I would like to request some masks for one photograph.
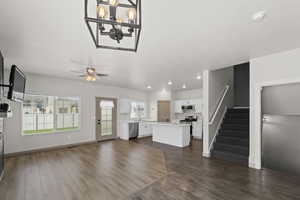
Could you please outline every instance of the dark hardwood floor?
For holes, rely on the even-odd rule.
[[[68,149],[37,153],[8,158],[6,162],[6,172],[3,180],[0,184],[0,200],[7,200],[21,199],[26,200],[103,200],[152,200],[176,200],[183,199],[192,200],[196,199],[213,200],[272,200],[276,199],[285,200],[290,200],[300,199],[300,178],[271,170],[256,170],[223,161],[203,158],[202,153],[202,142],[194,139],[192,146],[182,149],[152,142],[150,137],[129,142],[118,140],[83,146]]]

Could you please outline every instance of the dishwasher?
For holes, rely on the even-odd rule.
[[[129,139],[136,139],[138,137],[139,133],[139,122],[132,122],[130,123],[129,124]]]

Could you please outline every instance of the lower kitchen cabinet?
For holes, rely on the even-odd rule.
[[[145,122],[140,122],[139,125],[139,137],[144,137],[153,135],[152,134],[152,129],[153,131],[152,124]]]
[[[138,128],[138,137],[144,137],[151,136],[152,134],[153,129],[153,125],[151,123],[145,122],[136,122],[134,123],[139,123]],[[121,121],[120,126],[121,131],[120,138],[124,140],[129,140],[130,136],[129,128],[129,124],[135,122],[133,121],[129,121],[123,120],[125,121]]]
[[[202,124],[202,120],[198,120],[197,122],[193,122],[193,137],[197,139],[202,139],[202,133],[203,129]]]

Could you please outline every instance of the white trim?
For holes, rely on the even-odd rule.
[[[256,163],[250,162],[250,159],[248,164],[249,168],[252,168],[260,170],[262,168],[258,166],[257,167]]]
[[[300,83],[300,79],[298,78],[294,79],[295,78],[291,79],[282,79],[274,81],[262,82],[256,84],[256,86],[261,87],[261,88],[264,87],[270,86],[283,85],[296,83]]]
[[[73,128],[75,129],[61,130],[54,129],[51,131],[45,132],[29,133],[27,134],[23,132],[25,131],[22,131],[21,135],[26,137],[29,136],[39,136],[43,135],[56,134],[60,134],[72,132],[80,132],[80,128]]]
[[[202,140],[202,137],[200,136],[193,136],[193,138],[198,140]]]
[[[4,176],[4,170],[3,168],[2,174],[0,176],[0,182],[1,182]]]
[[[216,131],[214,137],[211,142],[209,146],[209,151],[210,153],[213,147],[217,136],[219,132],[219,130],[223,121],[223,120],[228,108],[227,107],[226,105],[225,108],[221,116],[217,126],[216,129]]]
[[[261,154],[262,156],[262,140],[261,142],[262,133],[261,126],[262,128],[261,119],[262,121],[261,110],[261,105],[262,107],[261,98],[261,94],[263,87],[271,86],[284,85],[289,84],[300,83],[300,79],[298,78],[296,79],[283,79],[274,81],[257,83],[255,86],[253,96],[253,103],[254,107],[251,113],[250,114],[250,119],[254,118],[254,129],[250,124],[250,142],[254,142],[254,144],[250,145],[249,166],[249,167],[257,169],[261,169],[262,167]]]
[[[30,134],[28,134],[24,133],[24,124],[23,122],[24,118],[24,106],[22,102],[21,105],[21,131],[21,136],[36,136],[43,135],[54,134],[58,133],[59,134],[63,133],[76,132],[80,132],[81,130],[81,115],[82,115],[81,111],[82,105],[81,106],[82,101],[81,100],[81,96],[67,96],[69,97],[64,96],[60,96],[44,95],[40,95],[28,93],[26,93],[24,98],[25,100],[26,96],[30,96],[47,97],[47,98],[52,97],[53,99],[53,123],[53,130],[48,132],[38,132]],[[66,130],[56,130],[59,129],[61,128],[56,128],[57,126],[57,113],[56,106],[57,102],[56,102],[58,98],[63,99],[76,99],[78,103],[78,127],[74,127],[74,129]],[[34,113],[37,114],[39,113]]]
[[[202,155],[203,157],[210,158],[211,156],[212,155],[208,152],[203,152]]]
[[[249,105],[248,107],[236,106],[232,108],[235,109],[249,109]]]
[[[138,139],[139,138],[151,137],[152,136],[152,132],[151,134],[142,135],[138,135]]]
[[[203,109],[203,156],[206,157],[210,157],[209,146],[209,81],[210,71],[208,70],[204,70],[206,71],[203,71]]]
[[[209,121],[209,125],[212,125],[213,124],[216,117],[219,112],[220,109],[227,94],[229,90],[230,86],[228,85],[226,85],[221,99],[219,102],[217,107],[214,113],[213,118]]]

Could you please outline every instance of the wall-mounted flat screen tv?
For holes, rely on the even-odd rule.
[[[16,101],[23,102],[24,98],[25,90],[26,78],[24,74],[17,66],[13,65],[11,68],[9,83],[10,85],[8,93],[7,98],[13,101]]]

